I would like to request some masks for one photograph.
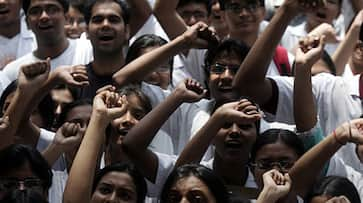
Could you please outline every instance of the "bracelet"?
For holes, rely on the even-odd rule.
[[[337,137],[336,130],[334,130],[333,133],[333,135],[336,141],[341,145],[345,145],[347,143],[342,143]]]

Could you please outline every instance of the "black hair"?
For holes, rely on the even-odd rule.
[[[299,157],[303,155],[305,151],[303,142],[302,141],[297,135],[297,134],[291,131],[283,129],[269,129],[262,133],[258,136],[257,137],[256,141],[252,148],[250,161],[254,163],[256,156],[257,152],[264,146],[266,145],[275,143],[280,141],[281,142],[290,147],[294,150]]]
[[[69,0],[69,6],[74,8],[79,11],[79,12],[83,14],[84,8],[84,3],[80,0]]]
[[[105,175],[109,173],[114,171],[119,172],[127,173],[132,179],[136,187],[137,199],[137,203],[144,203],[144,201],[147,191],[147,187],[146,182],[143,176],[136,168],[135,166],[129,163],[114,163],[110,165],[109,165],[102,169],[96,172],[93,184],[92,193],[93,194],[94,193],[96,189],[98,184]]]
[[[153,34],[146,34],[137,38],[128,49],[127,55],[126,56],[125,63],[127,64],[139,57],[141,56],[141,50],[150,47],[157,46],[161,46],[167,44],[167,41],[161,37],[157,35]],[[173,62],[173,57],[168,58],[168,63],[170,67],[170,81],[172,82]]]
[[[310,202],[313,197],[322,195],[324,196],[335,197],[344,195],[347,199],[348,198],[351,203],[361,203],[360,197],[358,192],[356,188],[352,182],[346,178],[345,177],[333,176],[328,176],[324,177],[316,183],[312,189],[308,194],[305,200],[305,202]]]
[[[53,174],[51,168],[48,163],[43,157],[40,152],[33,148],[29,146],[20,144],[14,144],[0,150],[0,163],[2,163],[2,167],[0,167],[0,177],[4,177],[4,174],[8,173],[12,171],[15,171],[21,167],[28,163],[32,171],[42,182],[42,186],[44,191],[48,191],[52,184],[52,180]]]
[[[70,103],[65,104],[62,109],[62,111],[59,116],[57,121],[56,126],[58,128],[64,124],[68,113],[73,109],[79,106],[84,106],[88,105],[92,106],[92,102],[91,99],[87,98],[82,99],[76,100]]]
[[[26,188],[25,190],[16,189],[6,194],[3,199],[0,200],[0,203],[48,203],[48,202],[43,195],[38,192],[31,189]]]
[[[130,16],[130,10],[128,4],[123,0],[88,0],[85,5],[84,8],[83,12],[86,23],[88,25],[90,21],[92,14],[92,10],[95,4],[98,3],[102,3],[113,2],[117,3],[120,7],[122,11],[122,17],[125,24],[129,24]]]
[[[31,2],[31,0],[22,0],[22,7],[26,16],[28,15],[28,10],[30,6]],[[69,6],[69,1],[67,0],[54,0],[57,1],[62,6],[64,13],[68,12]]]
[[[53,122],[55,118],[54,110],[56,106],[49,93],[44,96],[44,97],[40,102],[38,106],[37,111],[41,116],[43,123],[44,121],[44,126],[39,126],[47,129],[51,129]],[[6,99],[12,93],[16,91],[17,85],[17,80],[14,80],[6,87],[2,94],[0,98],[0,115],[2,118],[3,114],[3,111]]]
[[[218,0],[218,1],[220,5],[221,10],[225,10],[225,5],[231,1],[232,0]],[[254,3],[258,2],[260,6],[264,7],[265,5],[265,4],[264,0],[244,0],[248,2],[246,3]]]
[[[124,86],[116,91],[121,95],[124,95],[129,96],[133,95],[137,97],[139,99],[143,109],[144,109],[146,114],[149,113],[152,109],[151,101],[150,100],[146,94],[141,90],[140,86],[139,86],[135,84],[129,84],[125,86]],[[106,129],[106,145],[110,144],[108,142],[108,141],[111,135],[112,129],[111,131],[112,127],[111,124],[109,124]]]
[[[174,169],[168,177],[164,185],[160,198],[162,203],[166,203],[171,189],[174,184],[180,179],[193,176],[197,178],[203,182],[214,196],[216,200],[216,203],[221,203],[228,202],[229,196],[226,188],[222,180],[210,169],[198,164],[187,164]]]
[[[178,5],[177,3],[177,8],[179,8],[192,3],[200,4],[204,4],[207,10],[208,16],[210,15],[211,11],[212,4],[212,0],[179,0]]]

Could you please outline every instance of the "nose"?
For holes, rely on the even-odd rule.
[[[19,184],[19,188],[18,189],[22,191],[26,189],[26,188],[23,181],[20,181]]]
[[[241,133],[241,131],[237,124],[234,123],[231,127],[230,129],[229,136],[229,137],[233,138],[237,138],[240,137]]]
[[[193,14],[189,19],[188,24],[187,22],[188,26],[190,26],[194,25],[197,21],[197,20]]]
[[[232,82],[233,78],[233,75],[229,68],[225,68],[227,69],[221,74],[221,80],[224,82]]]
[[[118,201],[117,195],[115,191],[114,191],[109,195],[107,197],[106,202],[109,203],[117,203]]]
[[[136,123],[136,119],[132,115],[130,111],[127,111],[121,124],[124,127],[130,128],[134,126]]]

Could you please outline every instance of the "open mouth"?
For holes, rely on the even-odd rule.
[[[242,147],[242,143],[240,141],[236,140],[231,140],[226,142],[225,143],[225,147],[229,149],[240,149]]]
[[[317,12],[316,15],[318,17],[324,19],[326,18],[326,14],[322,12]]]
[[[220,86],[219,89],[219,91],[224,92],[230,92],[232,90],[232,86]]]
[[[104,36],[101,36],[100,35],[99,40],[104,41],[110,41],[114,39],[114,37],[109,35],[102,35]]]
[[[126,136],[129,131],[129,129],[117,129],[118,134],[121,136]]]
[[[5,8],[6,9],[0,9],[0,15],[3,15],[9,13],[9,10]]]
[[[47,30],[53,28],[53,26],[51,25],[40,25],[37,27],[41,30]]]

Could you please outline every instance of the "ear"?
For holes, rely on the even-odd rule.
[[[127,40],[127,42],[130,38],[130,26],[131,25],[127,24],[125,26],[125,40]]]

